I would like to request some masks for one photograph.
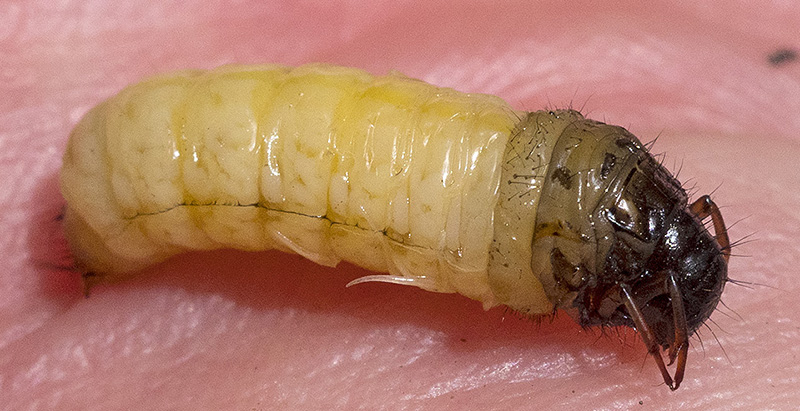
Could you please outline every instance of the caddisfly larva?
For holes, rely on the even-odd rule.
[[[515,112],[500,98],[439,88],[396,74],[377,78],[360,70],[322,65],[295,68],[276,66],[229,66],[210,71],[186,71],[152,78],[130,87],[90,111],[71,134],[61,175],[62,191],[67,201],[65,228],[77,264],[97,281],[113,280],[187,250],[234,248],[249,250],[281,249],[331,267],[343,259],[380,273],[353,282],[379,281],[416,286],[430,291],[458,293],[482,302],[486,308],[502,304],[527,315],[549,314],[558,309],[567,309],[582,326],[626,326],[636,328],[660,368],[665,383],[675,390],[682,383],[689,338],[715,309],[726,281],[730,244],[720,212],[707,195],[689,205],[682,186],[625,129],[590,120],[573,110]],[[674,378],[668,372],[660,350],[668,350],[669,364],[678,360]],[[711,217],[716,235],[707,232],[701,220]]]

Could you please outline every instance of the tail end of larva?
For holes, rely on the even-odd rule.
[[[105,282],[113,282],[128,277],[128,275],[140,270],[145,267],[153,264],[127,258],[111,250],[97,233],[83,218],[68,208],[64,212],[63,223],[64,231],[75,269],[82,273],[82,279],[84,294],[88,295],[89,291],[94,285]]]

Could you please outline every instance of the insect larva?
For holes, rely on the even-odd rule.
[[[689,338],[715,309],[726,281],[730,244],[720,212],[707,195],[689,205],[682,186],[625,129],[590,120],[573,110],[515,112],[500,98],[439,88],[396,74],[376,78],[360,70],[322,65],[293,68],[277,66],[229,66],[210,71],[186,71],[152,78],[130,87],[89,111],[71,135],[60,178],[66,200],[65,229],[77,263],[95,281],[117,279],[183,251],[232,247],[247,250],[281,249],[332,267],[342,259],[385,274],[368,275],[352,283],[379,281],[416,286],[430,291],[458,293],[482,302],[486,308],[502,304],[527,315],[549,314],[558,309],[567,309],[582,326],[626,326],[636,328],[657,363],[666,384],[675,390],[683,379]],[[667,370],[660,349],[668,351],[669,364],[677,360],[674,379]],[[706,231],[701,220],[711,216],[716,236]]]

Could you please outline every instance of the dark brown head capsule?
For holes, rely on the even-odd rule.
[[[716,308],[726,281],[730,244],[722,217],[716,205],[705,195],[690,205],[680,184],[643,146],[637,138],[623,128],[585,119],[574,111],[554,112],[555,117],[569,119],[556,142],[549,164],[536,217],[531,267],[542,281],[549,298],[560,308],[570,311],[582,326],[628,326],[636,329],[658,364],[665,382],[672,390],[677,389],[683,379],[689,338]],[[670,376],[659,349],[668,350],[669,366],[677,360],[675,376]],[[708,232],[702,222],[710,216],[716,235]]]

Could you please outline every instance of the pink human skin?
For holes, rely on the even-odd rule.
[[[800,7],[760,1],[716,2],[609,2],[600,7],[590,0],[566,6],[559,2],[449,3],[422,6],[411,2],[237,2],[162,2],[66,1],[57,8],[42,0],[0,4],[0,188],[0,256],[0,409],[544,409],[548,408],[787,409],[800,405],[800,316],[797,309],[800,218],[800,61],[771,66],[766,57],[780,47],[799,47]],[[518,109],[574,106],[593,118],[625,126],[645,141],[661,136],[653,151],[668,153],[665,161],[697,195],[713,191],[734,240],[753,235],[734,249],[729,272],[735,280],[760,284],[749,287],[727,284],[722,306],[692,343],[685,381],[678,391],[670,392],[633,331],[581,330],[566,314],[538,324],[498,308],[484,312],[478,303],[456,295],[435,294],[400,286],[373,283],[345,289],[345,283],[367,272],[345,263],[335,269],[320,267],[291,254],[224,251],[184,255],[146,270],[127,282],[95,287],[88,299],[82,296],[77,274],[56,268],[69,262],[57,217],[63,205],[56,179],[68,133],[83,113],[106,97],[149,74],[183,68],[209,68],[230,62],[299,64],[318,61],[358,67],[380,74],[394,69],[438,85],[499,95]]]

